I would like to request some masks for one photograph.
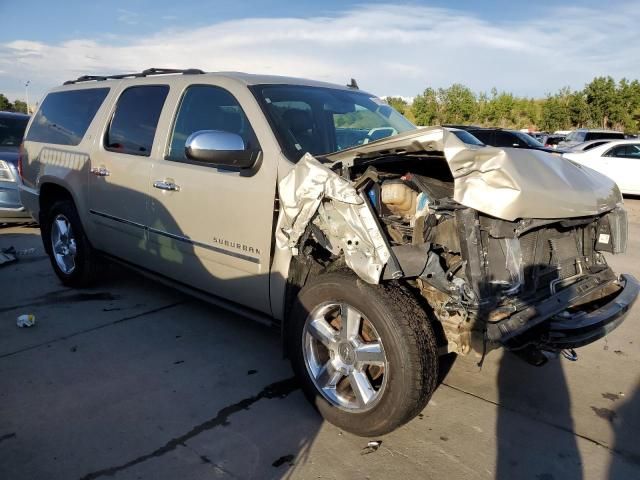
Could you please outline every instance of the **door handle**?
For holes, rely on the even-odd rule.
[[[110,174],[109,170],[107,170],[105,166],[101,166],[99,167],[92,167],[90,171],[94,175],[103,177],[105,176],[109,176]]]
[[[170,181],[164,180],[158,180],[153,182],[153,187],[156,188],[163,190],[172,191],[180,191],[180,186]]]

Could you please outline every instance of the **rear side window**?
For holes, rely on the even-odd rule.
[[[469,130],[470,133],[479,140],[486,145],[496,146],[493,137],[493,132],[486,130]]]
[[[636,144],[630,144],[628,145],[623,145],[615,147],[608,151],[604,156],[612,157],[627,158],[636,159],[640,159],[640,145]]]
[[[192,133],[203,130],[217,130],[236,134],[242,137],[246,149],[258,148],[258,142],[253,130],[241,106],[231,93],[220,87],[203,85],[193,85],[188,88],[183,96],[177,116],[175,121],[167,159],[177,161],[186,161],[185,148],[186,140]]]
[[[502,147],[526,147],[526,144],[513,134],[509,132],[501,131],[497,131],[496,134],[495,146]]]
[[[624,139],[625,137],[623,133],[619,132],[588,132],[586,135],[586,140],[610,139]]]
[[[452,130],[451,132],[459,139],[464,143],[470,145],[485,146],[478,138],[467,131],[463,130]]]
[[[169,89],[168,85],[154,85],[152,86],[137,86],[128,88],[123,92],[118,100],[115,111],[104,140],[105,148],[109,150],[121,153],[144,156],[150,155],[159,118]]]
[[[92,89],[73,90],[51,93],[47,95],[37,113],[27,133],[26,140],[53,144],[74,146],[80,143],[96,113],[102,104],[108,93],[109,88],[96,88]]]

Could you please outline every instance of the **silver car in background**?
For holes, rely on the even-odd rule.
[[[0,112],[0,223],[7,223],[31,221],[31,217],[21,204],[18,187],[20,182],[17,166],[20,146],[30,117],[25,114],[10,112]]]
[[[564,149],[568,149],[574,146],[587,141],[607,139],[612,140],[625,140],[625,135],[623,132],[600,129],[586,129],[582,128],[573,131],[568,134],[564,140],[559,143],[557,148]]]

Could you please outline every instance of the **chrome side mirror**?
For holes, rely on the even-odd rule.
[[[218,130],[203,130],[192,133],[187,139],[185,145],[185,151],[186,157],[192,160],[213,165],[222,168],[237,168],[244,169],[253,167],[257,160],[260,151],[253,149],[247,149],[241,136],[237,134]]]

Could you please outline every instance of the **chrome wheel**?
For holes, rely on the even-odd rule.
[[[68,219],[63,214],[58,214],[53,221],[51,228],[51,241],[53,254],[56,264],[61,271],[66,274],[71,274],[76,268],[75,262],[77,251],[76,242],[71,225]]]
[[[352,411],[364,411],[373,407],[381,398],[385,388],[388,369],[388,364],[381,338],[372,324],[363,314],[352,306],[342,302],[327,302],[315,308],[306,319],[303,334],[303,352],[307,370],[317,390],[332,404],[342,409]]]

